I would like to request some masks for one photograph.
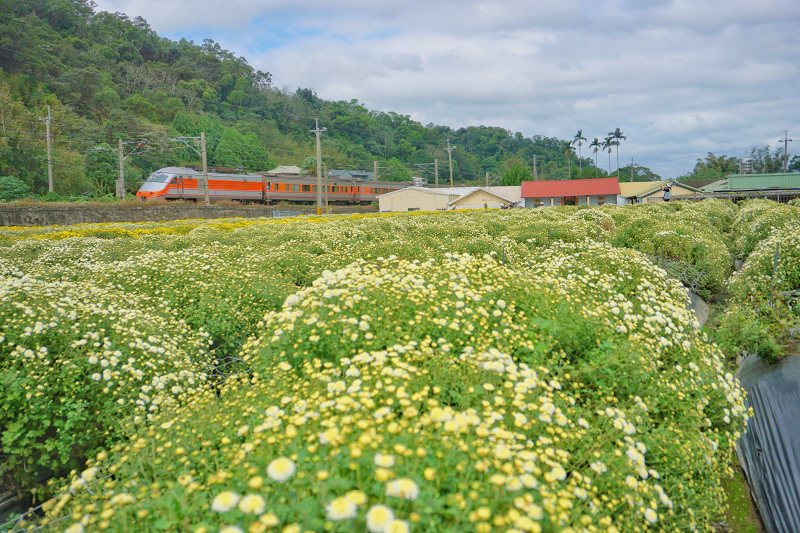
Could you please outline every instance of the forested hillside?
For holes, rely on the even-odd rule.
[[[514,179],[528,176],[534,153],[541,163],[540,172],[551,180],[578,176],[578,159],[567,141],[540,136],[528,137],[499,128],[480,126],[458,129],[417,122],[402,114],[369,110],[357,101],[325,101],[307,88],[290,91],[274,87],[270,73],[257,70],[210,39],[200,44],[161,38],[143,19],[96,11],[88,0],[0,0],[0,176],[14,176],[34,193],[47,192],[45,126],[46,106],[51,106],[55,192],[65,195],[89,194],[99,196],[112,193],[117,172],[117,140],[124,139],[126,153],[134,149],[137,141],[147,141],[125,162],[129,192],[151,171],[162,166],[199,164],[197,154],[169,137],[199,135],[200,130],[207,133],[210,166],[263,171],[277,164],[313,165],[313,122],[316,116],[325,128],[323,159],[327,168],[372,169],[373,160],[379,160],[383,179],[405,180],[413,174],[431,175],[433,158],[439,158],[442,182],[446,173],[446,140],[452,142],[456,180],[461,183],[482,179],[485,172]],[[588,143],[584,145],[581,177],[606,174],[594,167]]]

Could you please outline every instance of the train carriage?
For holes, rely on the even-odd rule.
[[[312,204],[316,202],[317,188],[315,178],[287,175],[209,173],[209,197],[211,201],[228,200],[243,202],[264,203],[288,202]],[[196,201],[204,199],[203,174],[193,169],[178,167],[167,167],[156,171],[149,176],[136,195],[141,200],[157,198],[171,200],[185,200]],[[401,182],[355,181],[336,179],[327,179],[323,185],[322,195],[329,203],[342,204],[369,203],[375,201],[378,195],[406,187],[412,184]]]

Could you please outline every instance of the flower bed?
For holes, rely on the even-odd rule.
[[[686,307],[683,289],[638,253],[590,243],[543,248],[523,269],[504,265],[489,256],[451,255],[432,261],[381,260],[357,263],[324,275],[263,319],[262,330],[242,351],[251,373],[231,377],[219,394],[199,392],[189,405],[160,412],[152,427],[97,458],[87,473],[79,474],[49,506],[46,524],[65,516],[77,528],[240,528],[257,531],[274,526],[305,529],[393,531],[409,528],[447,530],[514,528],[522,531],[571,527],[682,529],[710,527],[724,503],[719,481],[727,473],[733,442],[743,428],[744,412],[741,392],[732,377],[723,373],[718,352],[704,341]]]

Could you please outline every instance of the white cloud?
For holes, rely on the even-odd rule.
[[[157,31],[171,36],[210,37],[246,57],[257,68],[272,72],[277,86],[313,88],[321,97],[348,100],[355,97],[370,107],[409,115],[425,123],[434,122],[456,127],[473,124],[497,125],[529,135],[542,134],[570,138],[579,127],[588,136],[601,136],[619,126],[629,136],[620,151],[621,162],[631,157],[669,176],[677,175],[707,151],[737,149],[761,142],[774,142],[784,129],[800,129],[800,103],[795,99],[800,77],[796,64],[800,3],[790,0],[668,1],[611,0],[604,2],[497,0],[403,2],[288,0],[261,2],[238,0],[191,2],[184,0],[99,0],[99,8],[144,16]]]

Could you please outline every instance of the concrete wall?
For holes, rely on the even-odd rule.
[[[139,222],[186,219],[243,217],[245,218],[290,216],[304,214],[314,214],[317,209],[313,206],[270,207],[266,206],[157,206],[101,205],[93,204],[87,205],[75,204],[70,205],[7,207],[0,206],[0,226],[32,226],[65,225],[85,223],[120,222]],[[331,212],[336,213],[361,212],[375,212],[374,206],[331,206]]]
[[[447,210],[449,202],[456,198],[456,195],[437,194],[429,192],[410,189],[406,189],[378,197],[380,212],[401,212],[418,210],[423,211]]]

